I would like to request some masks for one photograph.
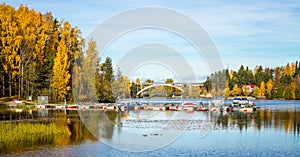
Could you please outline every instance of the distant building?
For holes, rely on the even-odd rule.
[[[246,91],[244,90],[249,90],[249,92],[253,93],[254,92],[254,88],[257,86],[254,84],[244,84],[243,86],[242,84],[242,89],[244,93]]]

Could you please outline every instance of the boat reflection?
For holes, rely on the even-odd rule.
[[[58,110],[44,110],[42,114],[33,112],[32,114],[23,113],[19,115],[15,113],[9,112],[7,113],[1,112],[0,117],[4,118],[7,117],[3,123],[39,123],[48,124],[53,123],[61,128],[68,128],[70,136],[57,136],[42,145],[66,146],[71,144],[83,142],[87,140],[93,142],[102,141],[111,141],[118,143],[122,135],[129,135],[128,133],[132,133],[130,129],[134,129],[135,133],[139,130],[141,134],[140,138],[149,139],[149,135],[157,135],[157,138],[163,139],[166,134],[173,129],[176,131],[183,129],[180,131],[196,131],[192,128],[201,129],[205,129],[202,125],[205,122],[212,122],[213,127],[209,126],[206,129],[225,130],[237,129],[243,132],[250,129],[256,132],[263,130],[267,130],[284,132],[288,134],[293,134],[298,136],[300,132],[300,114],[299,110],[293,109],[283,109],[279,110],[262,110],[251,113],[235,112],[230,113],[224,112],[215,113],[213,112],[189,112],[181,111],[177,112],[169,111],[132,111],[124,112],[108,111],[86,110],[69,110],[66,112]],[[26,150],[28,148],[32,147],[32,143],[14,146],[10,144],[9,148],[1,138],[1,152],[10,152]],[[127,138],[134,138],[131,135]],[[188,123],[188,125],[184,125],[184,123]],[[179,124],[181,126],[174,127]]]
[[[236,126],[241,130],[247,130],[248,128],[252,128],[255,130],[268,129],[272,129],[282,131],[289,133],[299,134],[300,130],[300,112],[296,110],[262,110],[252,113],[246,113],[238,112],[227,114],[220,114],[217,121],[216,120],[216,125],[226,129]]]

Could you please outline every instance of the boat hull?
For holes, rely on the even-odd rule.
[[[210,110],[206,107],[201,107],[197,108],[197,111],[206,111]]]

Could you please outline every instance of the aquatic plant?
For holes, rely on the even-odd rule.
[[[0,101],[0,109],[7,109],[8,108],[8,104],[2,103]]]
[[[7,148],[21,146],[32,145],[37,144],[50,143],[55,139],[53,138],[62,137],[66,137],[70,136],[70,132],[68,128],[67,127],[63,128],[57,126],[56,124],[52,123],[22,123],[4,122],[0,122],[0,151],[5,149]]]

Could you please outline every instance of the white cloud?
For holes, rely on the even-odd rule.
[[[5,3],[18,7],[22,3],[26,4],[31,8],[44,12],[51,11],[56,18],[70,21],[72,25],[77,26],[82,30],[84,36],[86,36],[100,23],[106,19],[122,11],[145,6],[153,6],[170,8],[180,12],[192,18],[200,24],[209,34],[215,43],[224,61],[224,65],[229,64],[230,67],[238,67],[242,64],[246,64],[253,68],[257,64],[265,64],[269,66],[291,62],[295,59],[299,59],[300,41],[300,1],[295,0],[281,1],[266,0],[260,1],[235,1],[231,0],[219,1],[174,1],[170,0],[160,1],[107,1],[89,0],[85,2],[79,1],[61,1],[57,2],[49,1],[15,1],[13,0]],[[113,43],[114,49],[108,49],[109,53],[114,54],[116,60],[122,56],[122,52],[130,49],[140,44],[148,42],[164,43],[177,50],[190,61],[194,69],[205,67],[201,57],[195,51],[191,45],[181,38],[171,33],[157,30],[151,30],[149,31],[139,31],[131,32]],[[127,24],[123,22],[119,25]],[[179,26],[184,24],[177,23]],[[102,37],[99,37],[101,43]]]

